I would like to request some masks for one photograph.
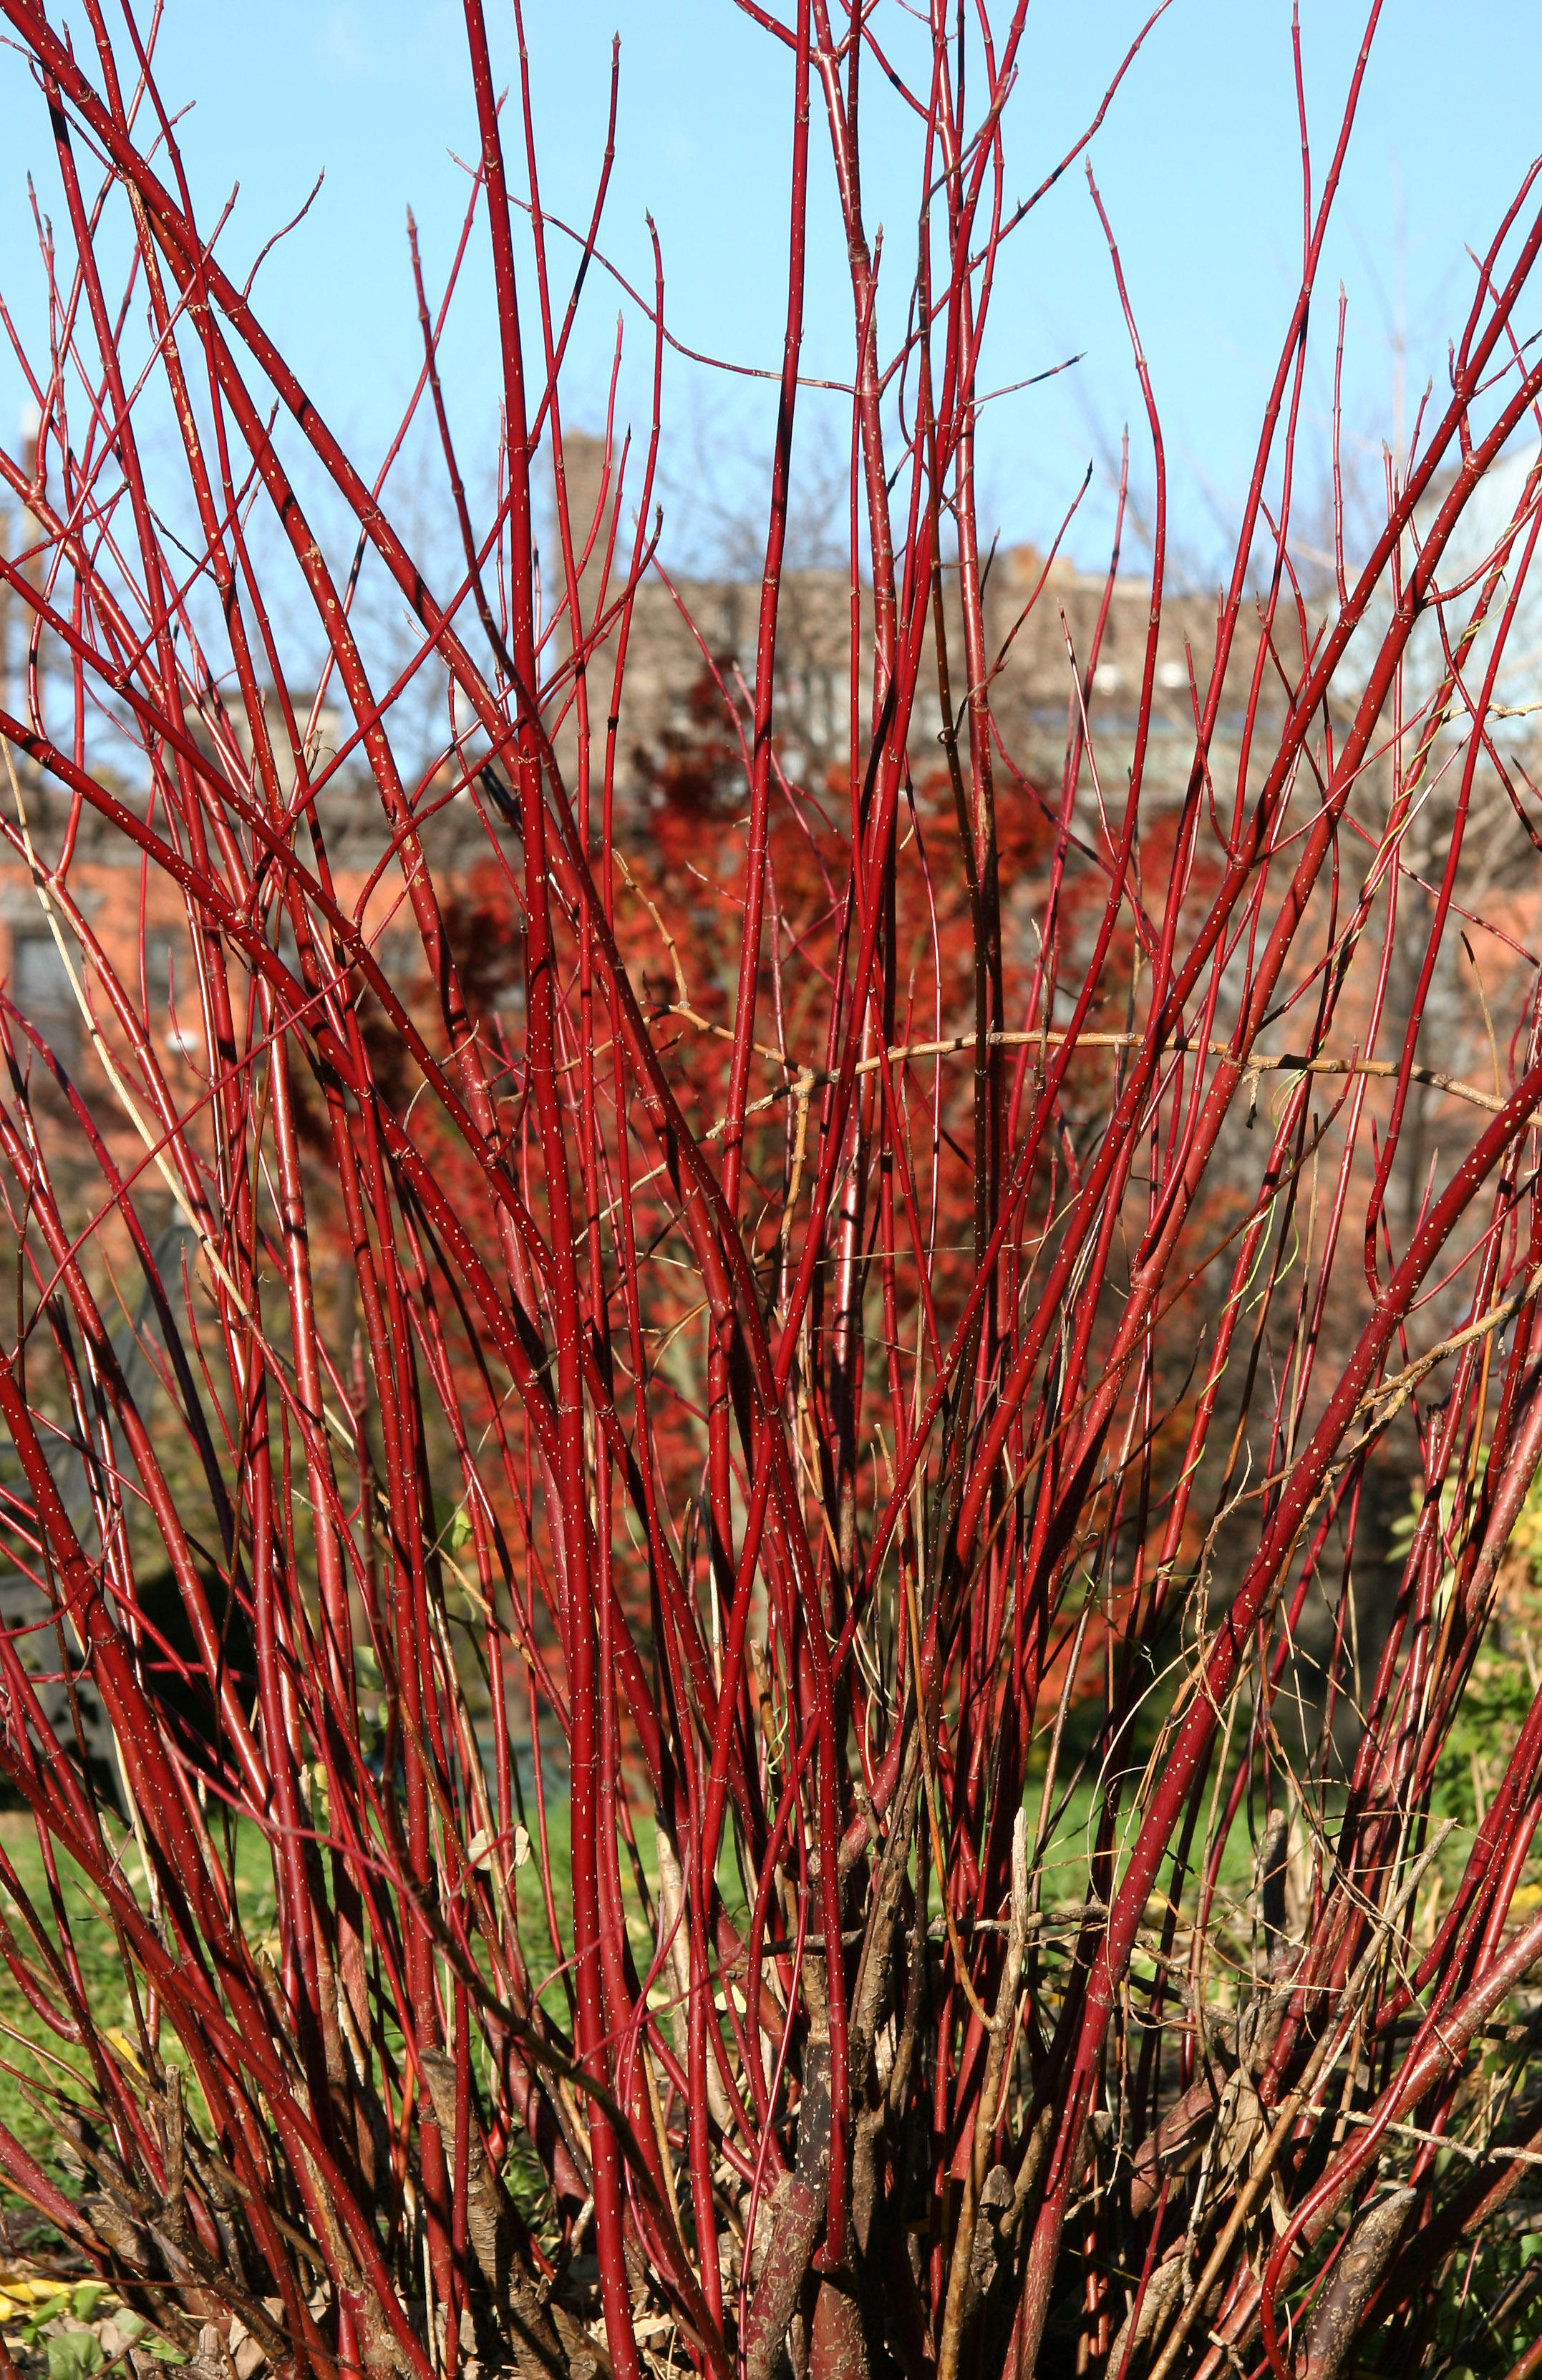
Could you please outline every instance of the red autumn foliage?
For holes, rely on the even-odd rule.
[[[1527,1874],[1542,1811],[1542,1694],[1512,1696],[1463,1840],[1443,1828],[1453,1756],[1522,1591],[1516,1549],[1542,1451],[1542,1010],[1522,944],[1535,915],[1536,800],[1502,675],[1542,524],[1541,400],[1521,306],[1542,249],[1529,179],[1487,252],[1455,343],[1448,394],[1389,477],[1385,517],[1308,597],[1297,564],[1295,455],[1312,299],[1363,60],[1281,337],[1230,578],[1201,664],[1168,588],[1160,416],[1126,302],[1152,446],[1154,546],[1123,710],[1099,706],[1113,567],[1089,636],[1067,644],[1067,741],[1057,772],[1012,709],[1009,649],[1056,589],[1047,567],[999,638],[977,519],[976,443],[1026,7],[994,30],[937,13],[895,64],[868,15],[752,10],[789,77],[792,236],[753,641],[705,662],[682,719],[631,739],[629,640],[655,579],[650,521],[659,430],[604,448],[611,490],[576,517],[563,468],[565,328],[540,207],[537,107],[501,111],[480,0],[467,1],[474,189],[492,258],[504,443],[495,513],[473,519],[419,278],[430,418],[461,541],[447,586],[299,385],[199,220],[146,50],[94,1],[92,57],[23,0],[0,5],[38,72],[70,249],[44,247],[52,321],[32,450],[0,457],[26,549],[0,564],[40,658],[2,717],[10,889],[36,905],[44,957],[17,957],[0,1012],[15,1337],[2,1350],[0,1768],[34,1826],[45,1892],[0,1852],[0,1959],[66,2074],[25,2086],[93,2185],[48,2170],[0,2106],[0,2165],[58,2263],[103,2279],[207,2369],[905,2374],[1436,2371],[1459,2344],[1475,2259],[1496,2353],[1509,2354],[1538,2283],[1504,2228],[1525,2204],[1541,2107],[1527,1979],[1542,1956]],[[821,110],[853,284],[844,755],[814,767],[783,729],[803,261]],[[880,356],[879,260],[862,216],[874,70],[918,125],[922,233],[900,346]],[[326,668],[307,715],[253,503],[299,576]],[[113,1933],[126,2030],[88,1978],[62,1872]],[[407,671],[352,593],[365,563],[417,623]],[[443,673],[447,747],[424,762],[405,704],[417,671]],[[532,529],[541,456],[558,490],[542,598]],[[149,345],[106,276],[120,221]],[[650,808],[617,814],[622,754],[641,752]],[[340,543],[306,516],[315,475],[346,524]]]

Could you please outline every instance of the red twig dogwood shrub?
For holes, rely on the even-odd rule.
[[[1542,1703],[1524,1682],[1450,1814],[1453,1752],[1526,1592],[1527,1500],[1541,1450],[1537,809],[1506,678],[1542,519],[1530,284],[1542,226],[1530,177],[1500,225],[1362,554],[1335,498],[1330,567],[1297,561],[1298,441],[1317,270],[1365,66],[1356,67],[1324,174],[1307,146],[1300,298],[1282,330],[1229,579],[1196,643],[1166,589],[1166,468],[1130,296],[1155,490],[1152,560],[1122,713],[1102,694],[1117,577],[1065,649],[1063,766],[1029,767],[1004,700],[1014,650],[1060,601],[1047,565],[1001,618],[974,476],[998,259],[1036,200],[1009,206],[1007,158],[1028,11],[946,12],[750,7],[790,100],[791,264],[755,626],[737,664],[701,620],[698,695],[631,809],[633,628],[661,585],[653,492],[660,420],[609,434],[592,510],[564,468],[565,350],[586,274],[601,275],[606,162],[571,281],[539,200],[540,92],[499,100],[480,0],[464,12],[480,145],[464,242],[490,241],[503,432],[494,495],[467,492],[437,368],[447,292],[423,287],[419,390],[459,553],[415,553],[221,261],[132,15],[71,42],[28,0],[0,2],[33,72],[66,211],[44,233],[46,346],[14,339],[38,426],[0,465],[11,504],[6,896],[43,948],[0,997],[0,1148],[14,1267],[1,1342],[0,1771],[34,1822],[42,1886],[6,1837],[0,1957],[55,2078],[0,2089],[0,2168],[72,2255],[213,2370],[879,2374],[1338,2374],[1508,2359],[1540,2301],[1511,2239],[1542,2143],[1524,1987],[1542,1948],[1527,1861],[1542,1799]],[[806,232],[825,140],[851,274],[850,519],[832,760],[813,773],[785,733]],[[880,260],[861,195],[874,90],[917,128],[917,257]],[[405,663],[353,601],[364,571],[416,625]],[[87,1924],[115,1944],[123,1987],[109,2009],[87,1971]],[[903,343],[880,347],[880,270],[909,289]],[[22,2107],[67,2137],[82,2189],[44,2165]],[[407,726],[419,678],[446,695],[439,749]],[[662,276],[633,320],[662,358]]]

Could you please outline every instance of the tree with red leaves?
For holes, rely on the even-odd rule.
[[[1004,200],[1027,6],[917,18],[895,49],[883,10],[750,7],[786,95],[792,218],[754,635],[736,659],[705,624],[686,715],[643,756],[647,815],[617,797],[643,739],[629,687],[639,605],[662,579],[652,504],[661,421],[607,438],[597,508],[576,512],[563,464],[568,331],[601,245],[609,145],[571,298],[560,292],[538,179],[540,92],[502,110],[480,0],[464,10],[480,148],[463,242],[490,241],[504,440],[492,510],[473,512],[439,382],[440,293],[408,417],[431,422],[462,549],[445,579],[356,466],[219,257],[135,18],[72,44],[30,0],[0,5],[36,76],[68,216],[44,245],[52,334],[28,372],[39,429],[0,468],[24,532],[0,573],[34,658],[5,715],[6,879],[47,944],[0,992],[0,1157],[17,1266],[2,1349],[0,1773],[30,1818],[43,1884],[0,1841],[0,1960],[55,2064],[14,2095],[70,2144],[84,2193],[40,2156],[0,2092],[0,2166],[63,2274],[92,2273],[206,2371],[799,2374],[1206,2375],[1534,2369],[1538,2275],[1514,2246],[1542,2139],[1533,2003],[1542,1697],[1528,1687],[1453,1817],[1451,1754],[1516,1602],[1542,1439],[1536,811],[1506,674],[1542,518],[1529,296],[1542,233],[1532,176],[1500,225],[1366,550],[1311,581],[1296,564],[1296,447],[1318,261],[1365,73],[1355,66],[1320,192],[1307,172],[1303,251],[1212,645],[1175,663],[1162,431],[1111,226],[1108,245],[1148,410],[1154,533],[1124,713],[1099,696],[1117,571],[1066,650],[1064,762],[1048,772],[1017,738],[1012,655],[1062,599],[1045,565],[1002,622],[977,509],[976,447],[1001,255],[1039,198]],[[817,769],[788,735],[789,549],[814,143],[828,139],[853,317],[843,725]],[[860,164],[882,100],[917,130],[918,251],[897,348],[883,352]],[[321,685],[301,703],[278,589],[297,582],[325,645]],[[418,624],[405,666],[353,605],[363,570]],[[448,681],[446,739],[424,762],[404,710],[422,671]],[[81,1911],[116,1945],[114,2005],[88,1973]],[[532,521],[552,465],[556,531],[539,569]],[[662,271],[639,314],[657,365],[665,342]]]

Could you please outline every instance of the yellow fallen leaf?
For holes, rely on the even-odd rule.
[[[0,2322],[9,2321],[25,2313],[28,2308],[55,2299],[67,2299],[67,2291],[56,2281],[16,2274],[0,2274]]]

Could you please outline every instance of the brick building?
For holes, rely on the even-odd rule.
[[[652,792],[683,741],[699,735],[712,663],[739,696],[753,673],[759,587],[754,578],[664,580],[652,575],[637,594],[628,650],[616,787],[618,812],[641,828]],[[1002,744],[1012,768],[1038,788],[1058,789],[1075,711],[1075,671],[1086,668],[1107,580],[1021,546],[996,552],[986,574],[984,602],[988,651],[1003,658],[990,694]],[[819,787],[832,768],[844,782],[849,748],[850,582],[843,569],[790,570],[783,577],[779,613],[777,722],[782,764],[791,780]],[[1145,795],[1156,806],[1180,797],[1193,760],[1194,720],[1188,648],[1202,700],[1215,645],[1217,597],[1176,596],[1164,602]],[[1149,577],[1133,573],[1115,579],[1087,709],[1100,783],[1122,797],[1134,742],[1149,616]],[[610,520],[601,508],[604,460],[601,441],[568,433],[565,468],[576,540],[601,519],[579,585],[586,617],[595,609]],[[1242,706],[1257,653],[1257,614],[1245,606],[1212,768],[1219,782],[1236,765]],[[911,732],[911,772],[920,784],[940,766],[941,709],[930,655],[923,665]],[[602,719],[614,659],[608,644],[589,663],[592,711]],[[950,589],[951,672],[955,704],[964,677],[962,627]],[[1279,674],[1265,672],[1263,720],[1281,713]],[[870,592],[863,589],[861,652],[871,654]],[[870,713],[870,685],[858,686],[858,716],[864,729]],[[570,725],[558,748],[571,763],[575,742]],[[616,545],[629,544],[629,522]]]

